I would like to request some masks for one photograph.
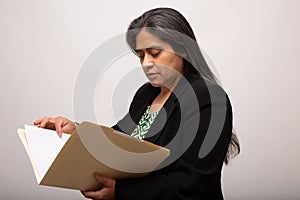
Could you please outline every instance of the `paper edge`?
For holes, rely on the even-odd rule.
[[[41,180],[42,180],[38,170],[37,169],[36,165],[32,157],[32,154],[31,154],[29,146],[27,141],[26,134],[25,130],[20,128],[16,130],[18,131],[17,132],[20,139],[23,145],[30,160],[35,176],[38,184],[40,184]]]

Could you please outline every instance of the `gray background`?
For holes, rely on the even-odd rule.
[[[226,199],[300,199],[300,164],[299,157],[300,147],[299,124],[300,102],[299,79],[300,53],[300,0],[234,0],[220,1],[212,0],[182,1],[177,0],[153,1],[78,1],[0,0],[0,89],[1,93],[0,104],[1,134],[0,199],[83,199],[79,191],[75,191],[41,186],[37,186],[29,161],[16,133],[16,129],[26,124],[31,124],[35,119],[47,115],[51,116],[62,115],[73,120],[73,91],[77,76],[84,61],[95,48],[112,36],[124,32],[132,19],[148,9],[159,6],[168,6],[176,8],[183,13],[192,25],[201,46],[213,61],[222,79],[223,84],[230,97],[234,107],[234,124],[241,142],[242,153],[223,169],[223,186]],[[95,109],[98,122],[111,125],[119,118],[112,115],[111,101],[105,100],[99,93],[110,94],[111,88],[99,82],[95,99]],[[115,68],[126,70],[138,66],[138,61],[129,55],[112,63]],[[106,82],[117,82],[123,74],[112,77]],[[130,97],[117,100],[128,104]]]

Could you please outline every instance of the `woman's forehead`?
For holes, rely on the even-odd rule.
[[[136,49],[147,49],[154,48],[163,49],[167,49],[171,46],[165,42],[164,43],[161,39],[149,32],[144,29],[143,29],[137,34],[136,39]]]

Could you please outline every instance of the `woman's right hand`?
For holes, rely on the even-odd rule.
[[[64,117],[59,116],[54,118],[52,117],[44,117],[35,121],[34,120],[34,125],[36,125],[40,127],[41,128],[45,128],[49,129],[56,130],[57,133],[59,137],[61,137],[63,132],[66,133],[71,134],[76,128],[76,124],[68,119]]]

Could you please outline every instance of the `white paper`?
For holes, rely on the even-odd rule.
[[[56,131],[45,129],[39,128],[35,126],[25,125],[25,128],[26,136],[29,148],[32,158],[39,173],[41,178],[43,178],[47,171],[58,154],[70,136],[70,134],[63,134],[61,138],[57,135]]]

